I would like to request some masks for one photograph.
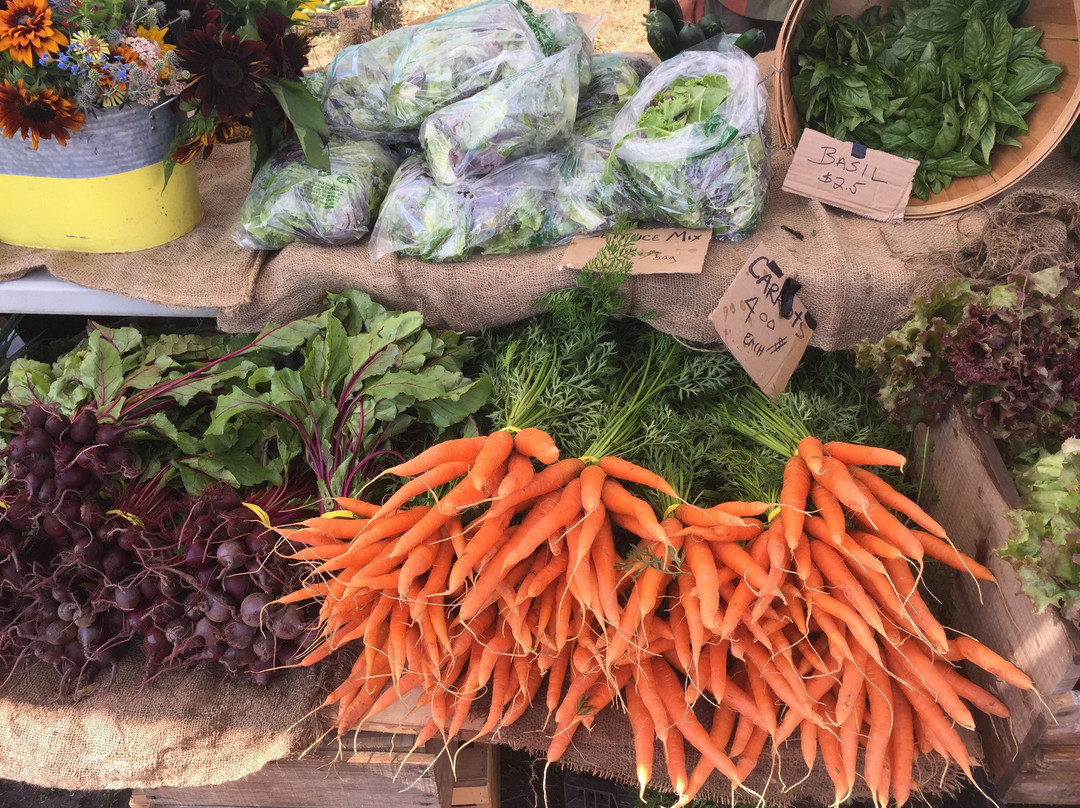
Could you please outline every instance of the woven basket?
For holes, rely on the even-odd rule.
[[[948,188],[924,201],[912,197],[905,211],[905,218],[921,218],[937,216],[961,210],[983,202],[1003,191],[1027,175],[1059,144],[1080,113],[1080,0],[1030,0],[1029,7],[1018,17],[1020,25],[1039,27],[1044,33],[1039,45],[1045,49],[1047,58],[1061,65],[1063,70],[1059,77],[1061,89],[1055,93],[1037,95],[1034,108],[1026,116],[1030,133],[1017,138],[1021,147],[998,147],[991,156],[991,171],[987,175],[954,179]],[[809,18],[811,0],[795,0],[781,27],[775,52],[774,90],[777,106],[777,137],[780,145],[793,147],[797,142],[802,126],[791,95],[789,81],[791,66],[789,47],[796,25]],[[857,17],[868,8],[877,5],[888,8],[892,0],[878,3],[861,0],[832,0],[831,7],[833,15],[846,14]]]
[[[84,125],[62,146],[53,140],[41,140],[35,151],[27,139],[0,139],[0,241],[22,246],[90,252],[130,252],[164,244],[190,231],[203,216],[192,165],[177,165],[167,186],[164,181],[164,161],[178,124],[171,105],[152,109],[142,106],[120,107],[88,116]]]

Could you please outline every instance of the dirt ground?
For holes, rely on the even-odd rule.
[[[643,18],[649,7],[647,0],[529,0],[533,6],[543,8],[557,5],[567,11],[601,17],[595,42],[597,52],[620,51],[650,51],[645,35]],[[466,4],[471,0],[382,0],[373,12],[373,27],[376,34],[428,15],[436,15]]]

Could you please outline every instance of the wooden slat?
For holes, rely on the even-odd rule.
[[[322,748],[304,759],[275,761],[254,774],[231,783],[194,788],[159,788],[132,792],[131,808],[374,808],[450,808],[453,783],[450,758],[435,744],[405,759],[412,740],[381,735],[381,748],[375,748],[374,733],[358,733],[357,743],[364,748],[346,748],[342,753]]]
[[[969,677],[999,697],[1010,709],[1012,719],[1004,720],[977,714],[986,770],[1007,802],[1041,802],[1047,804],[1080,804],[1080,773],[1063,772],[1053,799],[1029,799],[1026,768],[1034,765],[1040,743],[1053,726],[1066,735],[1080,729],[1079,712],[1068,698],[1053,700],[1054,695],[1068,697],[1080,679],[1080,634],[1053,613],[1035,614],[1030,599],[1020,591],[1018,579],[1011,565],[998,559],[994,551],[1004,545],[1010,529],[1003,512],[1019,506],[1019,496],[992,440],[965,417],[953,414],[947,420],[920,433],[929,439],[930,448],[923,467],[927,510],[944,526],[957,547],[992,569],[1000,586],[979,583],[959,574],[952,596],[951,626],[972,636],[1023,668],[1032,678],[1038,691],[1054,709],[1048,708],[1035,693],[1004,685],[970,665],[967,670]],[[1038,773],[1045,780],[1059,776],[1056,771]],[[917,434],[915,456],[920,456],[921,439]]]

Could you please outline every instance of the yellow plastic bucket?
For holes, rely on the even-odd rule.
[[[137,251],[167,243],[194,229],[203,216],[193,165],[177,165],[165,186],[163,161],[175,132],[176,120],[171,108],[127,107],[93,116],[62,146],[51,140],[40,142],[38,150],[32,150],[29,141],[0,139],[0,241],[21,246],[100,253]]]

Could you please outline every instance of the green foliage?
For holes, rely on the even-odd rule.
[[[467,379],[460,367],[469,354],[469,343],[454,331],[437,334],[424,330],[419,312],[389,312],[362,293],[353,291],[327,296],[327,306],[317,314],[246,336],[165,334],[158,337],[132,325],[114,329],[92,324],[88,338],[51,364],[24,359],[14,362],[5,403],[24,406],[38,401],[70,417],[80,407],[91,407],[101,419],[129,428],[128,441],[148,479],[168,465],[194,494],[218,480],[235,487],[282,483],[296,463],[304,465],[316,476],[324,495],[350,495],[381,467],[382,459],[395,451],[412,451],[414,441],[427,444],[477,410],[488,399],[489,381]]]
[[[857,19],[844,15],[830,17],[830,0],[813,0],[811,20],[797,27],[792,39],[792,97],[804,123],[831,136],[920,161],[912,192],[924,200],[948,187],[953,178],[989,173],[991,152],[997,145],[1019,145],[1015,138],[1029,131],[1023,117],[1033,106],[1032,95],[1058,90],[1061,66],[1048,61],[1038,43],[1041,30],[1015,27],[1009,21],[1015,5],[1009,0],[899,0],[885,16],[875,5]]]
[[[1012,529],[1005,547],[996,551],[998,556],[1012,563],[1020,580],[1022,591],[1031,598],[1037,611],[1042,612],[1051,606],[1059,607],[1064,617],[1074,623],[1080,622],[1080,539],[1080,440],[1068,439],[1057,453],[1045,452],[1032,464],[1014,475],[1024,508],[1005,512]]]
[[[1015,273],[1007,282],[979,294],[963,279],[938,286],[930,297],[916,302],[912,317],[876,344],[865,342],[856,347],[860,366],[874,369],[882,381],[879,400],[889,417],[902,424],[938,420],[953,406],[960,406],[998,440],[1008,463],[1038,447],[1053,450],[1064,438],[1080,436],[1077,412],[1080,391],[1080,279],[1072,267],[1054,267],[1032,273]]]
[[[720,75],[706,75],[699,78],[678,78],[667,88],[656,96],[638,120],[638,129],[648,137],[666,137],[686,126],[702,123],[715,114],[721,104],[730,94],[727,77]]]

